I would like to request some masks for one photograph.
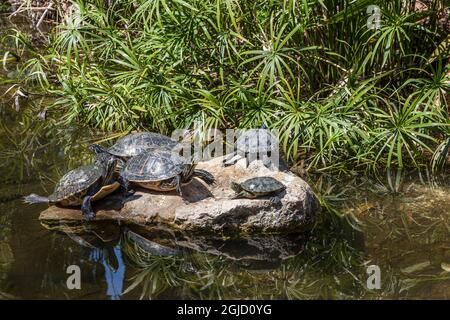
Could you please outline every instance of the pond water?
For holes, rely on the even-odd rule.
[[[324,176],[307,177],[308,181],[322,197],[325,205],[320,223],[312,230],[303,234],[286,236],[263,235],[252,237],[230,237],[223,235],[204,237],[166,230],[114,224],[88,224],[76,227],[56,226],[56,230],[49,230],[39,223],[38,217],[45,205],[28,206],[22,203],[20,197],[31,192],[49,194],[60,176],[69,169],[89,161],[91,155],[85,151],[89,142],[101,139],[103,135],[84,128],[67,128],[50,120],[39,120],[33,105],[16,112],[8,101],[1,105],[0,137],[0,298],[12,298],[45,299],[49,298],[78,299],[257,298],[279,299],[420,298],[450,298],[450,292],[450,189],[448,175],[432,176],[423,172],[409,175],[394,173],[375,179],[358,176],[337,180]],[[81,290],[68,290],[66,283],[69,275],[66,271],[70,265],[79,265],[82,275]],[[381,290],[368,290],[367,285],[367,265],[378,265],[381,272]],[[147,248],[142,236],[152,241],[178,250],[176,255],[159,256]]]
[[[398,299],[413,298],[450,299],[450,191],[449,174],[430,175],[427,171],[410,173],[390,172],[374,179],[359,175],[337,179],[331,176],[310,176],[306,178],[320,196],[324,206],[320,221],[312,230],[296,235],[282,236],[268,235],[232,237],[228,235],[205,236],[186,234],[169,230],[117,224],[93,223],[80,226],[52,225],[53,231],[42,225],[37,218],[46,205],[29,206],[22,203],[21,197],[32,192],[45,195],[51,193],[58,178],[70,169],[90,161],[91,155],[86,150],[88,143],[106,138],[103,134],[86,128],[66,127],[54,121],[51,112],[47,120],[42,120],[36,115],[48,103],[45,98],[22,99],[19,112],[15,110],[13,98],[3,95],[0,111],[0,299],[215,299]],[[81,288],[70,290],[67,286],[67,267],[77,265],[81,271]],[[367,289],[367,268],[371,265],[379,266],[381,289]],[[147,244],[158,244],[175,249],[174,254],[158,255]],[[5,79],[7,75],[4,71],[0,76]]]

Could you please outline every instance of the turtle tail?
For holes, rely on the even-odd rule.
[[[49,199],[46,197],[40,196],[36,194],[31,194],[29,195],[24,197],[23,200],[26,203],[30,204],[45,203],[49,203]]]

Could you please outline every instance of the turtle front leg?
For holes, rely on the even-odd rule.
[[[281,198],[278,196],[273,196],[269,198],[270,202],[275,205],[277,205],[281,204]]]
[[[235,195],[232,199],[237,199],[244,198],[253,199],[257,197],[253,194],[247,191],[243,190],[241,191]]]
[[[129,182],[126,178],[125,180],[122,176],[119,176],[118,181],[121,187],[122,192],[123,192],[126,197],[133,195],[135,192],[135,190],[134,189],[130,189]]]
[[[92,208],[91,202],[92,198],[92,196],[88,195],[84,197],[83,202],[81,207],[81,211],[83,216],[85,220],[90,221],[94,219],[96,215]]]
[[[183,194],[182,196],[181,183],[181,177],[182,176],[178,175],[174,178],[174,183],[176,186],[176,191],[182,198]]]

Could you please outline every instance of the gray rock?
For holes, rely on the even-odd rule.
[[[309,185],[299,177],[289,172],[273,171],[264,166],[261,161],[254,161],[246,168],[244,158],[235,165],[227,167],[222,166],[223,157],[199,163],[198,168],[207,170],[216,177],[216,184],[210,187],[197,180],[188,185],[183,187],[184,200],[175,193],[159,193],[140,189],[131,197],[123,201],[120,194],[113,195],[94,205],[97,216],[96,220],[117,220],[140,224],[163,224],[179,229],[198,232],[234,232],[257,233],[262,232],[283,233],[300,231],[314,221],[320,210],[320,206]],[[230,199],[235,193],[230,187],[231,181],[240,182],[256,176],[272,176],[286,185],[286,189],[280,196],[282,201],[277,204],[272,203],[269,198],[247,199]],[[41,213],[40,219],[44,225],[50,226],[61,223],[73,223],[80,222],[82,218],[79,208],[72,208],[51,207]]]

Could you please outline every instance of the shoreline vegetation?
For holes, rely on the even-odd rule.
[[[62,115],[56,121],[84,123],[107,132],[127,132],[133,130],[150,130],[168,134],[176,128],[192,128],[196,122],[202,128],[255,128],[265,124],[279,132],[280,146],[291,164],[302,161],[309,172],[377,171],[387,168],[414,168],[431,167],[435,172],[448,167],[448,151],[450,147],[450,68],[449,1],[411,1],[337,0],[331,1],[165,0],[72,1],[36,1],[14,1],[13,9],[26,13],[36,9],[32,24],[39,29],[47,19],[53,20],[53,27],[36,43],[31,35],[16,29],[2,36],[0,43],[4,70],[15,73],[13,78],[2,82],[13,101],[36,95],[51,95],[55,102],[45,108],[48,113]]]

